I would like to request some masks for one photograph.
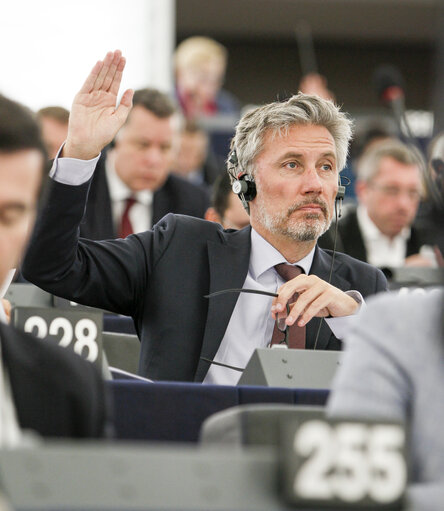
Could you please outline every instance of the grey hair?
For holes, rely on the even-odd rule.
[[[357,176],[358,180],[368,183],[372,180],[379,171],[380,163],[383,158],[389,157],[400,163],[407,165],[417,165],[419,170],[419,164],[418,158],[412,150],[398,139],[389,139],[371,145],[363,154],[358,161],[357,168]]]
[[[242,117],[237,125],[235,134],[231,142],[231,151],[235,150],[238,164],[237,169],[254,177],[255,161],[263,148],[263,141],[267,133],[271,132],[273,136],[286,134],[291,126],[298,125],[315,125],[325,127],[333,137],[336,148],[338,170],[341,171],[345,166],[348,153],[348,148],[352,133],[353,121],[331,101],[322,99],[318,96],[305,94],[300,92],[284,102],[275,102],[260,106],[248,112]],[[227,163],[229,174],[233,174],[229,158]]]

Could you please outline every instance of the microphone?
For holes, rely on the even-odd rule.
[[[385,64],[378,67],[375,71],[373,76],[373,80],[377,95],[383,104],[391,108],[398,126],[400,134],[405,136],[405,140],[416,156],[425,182],[426,187],[433,202],[439,207],[442,202],[440,199],[440,194],[429,171],[422,149],[413,135],[406,116],[405,107],[404,80],[399,70],[391,65]]]
[[[230,369],[240,372],[242,372],[246,369],[235,366],[233,366],[219,362],[217,362],[208,358],[204,357],[201,356],[200,359],[201,360],[206,362],[210,364],[212,364]]]
[[[395,116],[400,132],[402,132],[401,126],[401,122],[405,115],[405,105],[404,80],[399,70],[395,67],[391,65],[386,64],[378,67],[375,71],[373,77],[374,86],[378,97],[382,103],[391,108]],[[410,131],[408,125],[405,123],[407,130]],[[411,132],[407,133],[411,138]]]

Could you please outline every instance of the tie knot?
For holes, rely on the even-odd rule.
[[[281,263],[274,266],[274,267],[279,275],[286,281],[288,281],[303,273],[302,269],[298,266],[294,266],[286,263]]]

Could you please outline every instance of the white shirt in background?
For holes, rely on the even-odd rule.
[[[411,233],[410,228],[405,228],[395,237],[391,239],[383,234],[372,221],[369,217],[366,208],[361,205],[357,206],[357,218],[359,226],[363,239],[366,250],[368,263],[379,268],[389,267],[390,268],[403,267],[407,252],[407,243]]]

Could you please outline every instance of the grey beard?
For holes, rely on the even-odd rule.
[[[323,234],[327,231],[333,218],[327,219],[327,211],[323,211],[325,216],[321,218],[316,214],[308,214],[305,219],[296,223],[289,223],[288,220],[296,208],[291,208],[284,214],[276,215],[271,217],[265,209],[261,202],[259,205],[259,218],[264,227],[272,233],[290,238],[299,242],[315,241]]]

